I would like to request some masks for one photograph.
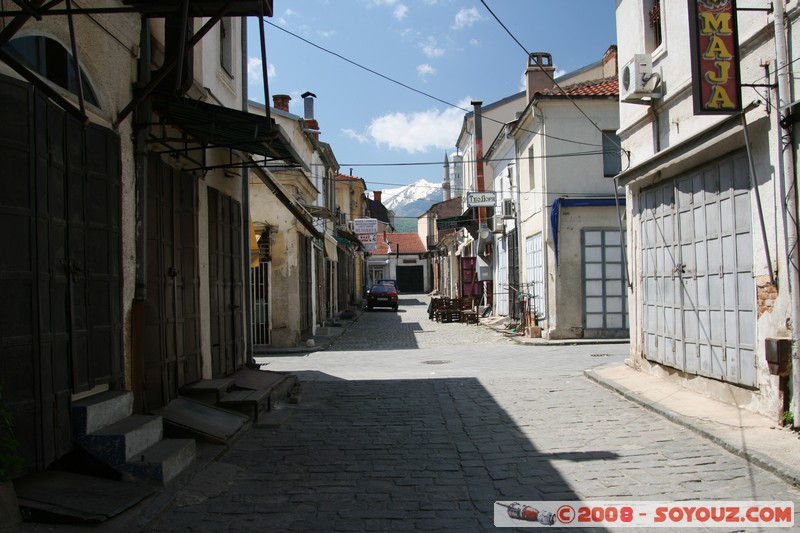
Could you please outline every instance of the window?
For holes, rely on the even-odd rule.
[[[55,84],[76,95],[78,94],[78,86],[73,57],[61,44],[54,40],[43,36],[25,36],[11,40],[4,48],[8,53],[23,64],[29,69]],[[81,71],[80,76],[85,101],[99,108],[98,100],[83,71]]]
[[[644,20],[645,48],[648,53],[650,53],[657,49],[662,43],[662,21],[660,5],[661,0],[645,0],[644,5]]]
[[[603,159],[603,173],[604,177],[611,177],[615,176],[621,172],[621,157],[620,140],[614,131],[602,131]]]
[[[232,19],[228,17],[220,19],[220,64],[226,73],[233,77],[233,50],[232,41],[233,37],[232,26]]]

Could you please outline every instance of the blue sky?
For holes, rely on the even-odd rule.
[[[471,110],[470,100],[482,100],[485,105],[521,91],[527,56],[479,0],[274,0],[275,13],[265,26],[270,98],[274,93],[291,95],[290,112],[303,116],[302,92],[316,93],[315,116],[320,126],[322,140],[330,144],[344,174],[351,172],[365,179],[370,190],[385,190],[423,179],[441,183],[444,153],[452,153],[465,112],[443,102]],[[484,0],[527,50],[551,53],[557,74],[573,71],[600,59],[609,46],[616,43],[615,0],[575,0],[568,2],[545,0]],[[257,20],[252,19],[248,29],[249,93],[252,100],[263,101]],[[320,49],[320,47],[419,91],[414,92]],[[361,166],[419,162],[435,164],[415,166]]]

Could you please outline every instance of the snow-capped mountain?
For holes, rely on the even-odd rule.
[[[421,179],[411,184],[406,186],[384,190],[382,194],[382,203],[388,209],[394,211],[396,215],[405,214],[412,216],[419,216],[433,204],[442,200],[442,193],[441,184],[434,183]]]
[[[399,232],[417,232],[417,217],[421,215],[434,204],[442,201],[442,191],[441,184],[434,183],[421,179],[411,184],[399,188],[386,189],[382,191],[382,202],[384,206],[395,213],[395,229]]]

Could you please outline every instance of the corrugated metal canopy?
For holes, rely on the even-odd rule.
[[[233,5],[226,11],[225,16],[260,16],[262,8],[264,16],[273,17],[273,0],[189,0],[189,16],[212,17],[219,13],[229,2]],[[181,13],[182,0],[124,0],[124,4],[133,7],[146,16],[159,17]]]
[[[201,144],[235,149],[248,153],[263,156],[271,160],[282,160],[289,164],[302,165],[301,161],[274,121],[263,116],[194,100],[165,93],[159,92],[152,94],[151,98],[154,111],[167,123],[188,134]]]

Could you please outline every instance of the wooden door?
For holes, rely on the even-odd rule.
[[[0,76],[0,162],[4,171],[0,184],[0,238],[0,298],[4,303],[0,316],[0,381],[4,388],[3,397],[13,414],[13,423],[27,470],[41,470],[71,449],[71,394],[90,390],[102,383],[118,384],[122,376],[121,346],[120,189],[119,140],[112,131],[95,126],[85,127],[26,84]]]
[[[208,189],[209,219],[209,260],[212,369],[213,377],[224,377],[244,367],[243,284],[242,223],[241,205],[231,197],[213,189]]]
[[[144,358],[143,403],[144,411],[151,411],[167,404],[178,395],[179,388],[200,378],[199,297],[198,241],[197,226],[197,184],[195,178],[166,165],[157,154],[150,154],[148,161],[148,230],[147,298],[144,308],[144,333],[142,341],[143,353],[137,356]]]

